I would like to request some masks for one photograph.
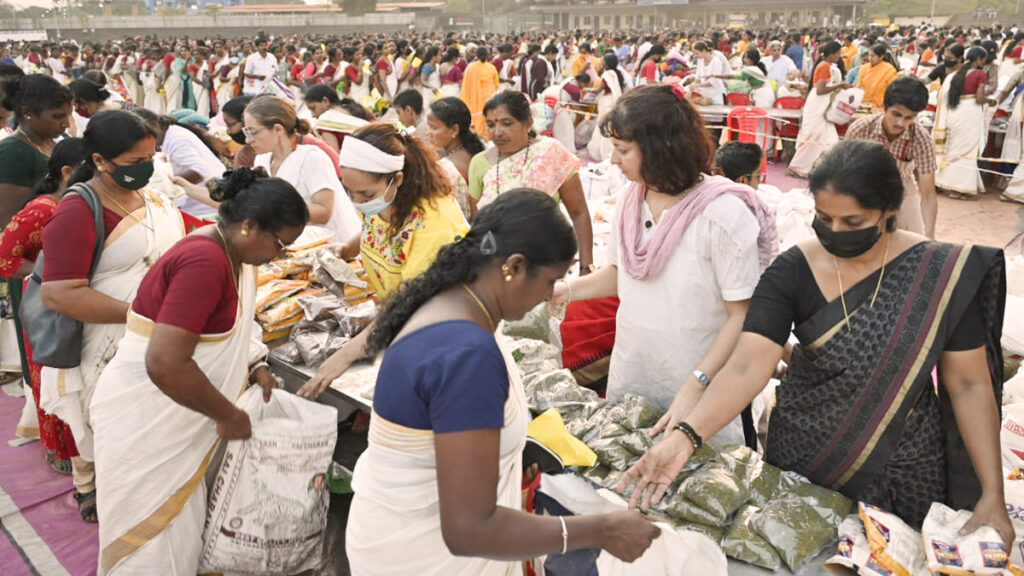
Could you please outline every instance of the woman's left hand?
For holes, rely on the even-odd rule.
[[[1012,523],[1009,518],[1003,498],[999,496],[993,496],[983,493],[976,505],[973,515],[967,523],[958,531],[961,536],[969,534],[983,526],[989,526],[996,529],[1004,541],[1008,551],[1011,549],[1015,537],[1015,533]]]
[[[266,403],[270,401],[272,391],[279,386],[278,381],[267,366],[260,366],[254,373],[254,383],[257,384],[263,388],[263,398]]]

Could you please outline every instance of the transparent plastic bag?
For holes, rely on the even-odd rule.
[[[797,497],[779,498],[769,503],[751,520],[751,526],[755,532],[772,545],[789,568],[795,572],[836,540],[836,529],[827,521],[807,502]]]
[[[752,518],[762,510],[755,506],[747,505],[740,509],[737,513],[721,542],[721,546],[726,555],[750,564],[771,570],[777,570],[781,564],[781,559],[776,551],[769,542],[752,530],[750,523]]]

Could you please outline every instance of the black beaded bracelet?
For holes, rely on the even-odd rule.
[[[700,450],[703,445],[703,438],[695,431],[693,427],[684,421],[680,421],[674,428],[682,432],[689,438],[693,445],[695,452]]]

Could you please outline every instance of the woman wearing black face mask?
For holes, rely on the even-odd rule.
[[[237,146],[230,147],[234,150],[233,163],[234,168],[252,167],[255,159],[256,153],[246,142],[244,131],[243,113],[252,98],[248,96],[239,96],[225,103],[221,109],[221,114],[229,136]]]
[[[94,385],[122,339],[130,304],[147,270],[184,235],[185,227],[181,212],[163,198],[144,189],[154,170],[153,157],[156,152],[156,134],[137,114],[120,110],[100,112],[91,119],[82,139],[85,158],[69,179],[69,188],[43,232],[44,269],[40,294],[45,307],[84,324],[80,366],[63,369],[42,366],[40,408],[69,424],[81,456],[72,458],[74,480],[82,518],[96,523],[92,433],[89,422],[89,407]],[[98,261],[93,265],[98,240],[93,211],[82,195],[87,194],[90,187],[102,205],[104,243]]]
[[[792,328],[799,341],[777,395],[765,452],[766,461],[859,500],[888,509],[912,525],[920,526],[932,502],[943,502],[955,508],[974,508],[974,516],[964,528],[969,532],[982,525],[994,526],[1009,546],[1015,536],[1003,503],[997,398],[1001,397],[1002,359],[999,344],[1005,294],[1002,251],[938,243],[895,227],[896,212],[902,201],[902,183],[896,162],[879,143],[853,140],[838,144],[818,162],[809,179],[816,205],[815,238],[808,239],[783,254],[767,270],[753,296],[736,350],[694,408],[680,407],[678,427],[627,472],[620,489],[638,479],[633,502],[658,500],[700,443],[728,423],[764,388],[782,354]],[[939,379],[937,395],[931,375],[937,366]]]

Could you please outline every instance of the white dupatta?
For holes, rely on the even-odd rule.
[[[148,377],[145,358],[155,324],[152,320],[131,312],[127,330],[116,355],[101,376],[91,407],[96,436],[97,504],[100,521],[100,551],[99,574],[165,574],[194,576],[198,568],[206,510],[206,494],[203,480],[218,442],[215,422],[203,414],[181,406],[163,393]],[[253,267],[243,264],[239,277],[239,304],[234,325],[228,333],[201,336],[193,354],[193,360],[218,390],[233,403],[247,387],[249,364],[266,353],[266,347],[253,336],[256,275]]]
[[[375,413],[371,420],[368,448],[358,460],[352,481],[355,492],[346,530],[346,550],[353,576],[501,576],[521,573],[521,563],[470,557],[456,557],[449,550],[442,537],[433,431],[408,428],[388,421]],[[517,510],[522,509],[522,457],[529,417],[527,402],[518,367],[499,336],[497,340],[507,365],[510,386],[505,408],[505,424],[500,433],[499,479],[496,505]]]
[[[144,276],[151,266],[185,234],[184,223],[180,213],[169,200],[148,190],[143,193],[146,205],[125,217],[106,238],[102,254],[89,283],[89,287],[114,299],[125,302],[133,301]],[[80,366],[70,369],[42,368],[40,402],[44,411],[56,415],[70,426],[81,457],[88,461],[93,460],[93,436],[89,421],[89,405],[97,379],[115,353],[125,330],[125,324],[94,324],[86,323],[83,330],[83,346]]]

